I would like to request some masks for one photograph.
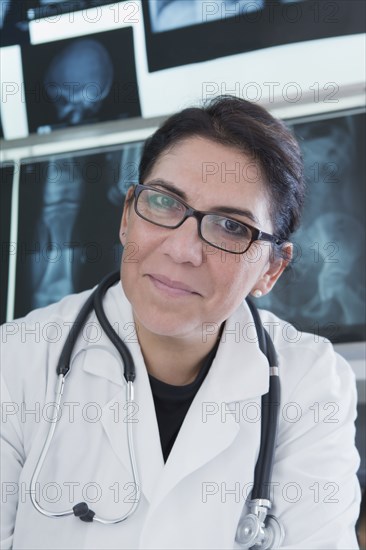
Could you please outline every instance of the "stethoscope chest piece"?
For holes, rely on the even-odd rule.
[[[241,548],[246,549],[250,549],[258,540],[262,538],[263,527],[259,517],[254,514],[248,514],[242,518],[239,523],[236,535],[236,541],[240,544]]]
[[[236,541],[244,550],[261,550],[278,549],[281,545],[284,539],[284,530],[281,524],[274,515],[267,515],[264,523],[261,517],[251,512],[240,519],[236,535]]]
[[[268,515],[266,519],[265,538],[264,545],[257,548],[262,548],[262,550],[269,548],[274,549],[280,548],[282,544],[285,537],[285,532],[283,527],[276,517],[272,515]],[[257,550],[256,545],[253,549]]]

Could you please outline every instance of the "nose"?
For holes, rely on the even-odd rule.
[[[198,231],[197,220],[192,217],[185,220],[181,226],[175,229],[166,229],[167,233],[161,248],[163,253],[168,255],[177,263],[184,263],[188,262],[197,267],[203,262],[203,242],[199,236]]]

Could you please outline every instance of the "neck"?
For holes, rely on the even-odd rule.
[[[220,330],[208,337],[206,342],[202,342],[201,335],[196,338],[188,337],[174,337],[157,335],[147,330],[135,319],[138,338],[148,373],[157,379],[168,384],[179,386],[188,384],[194,381],[198,374],[201,368],[205,358],[214,347],[220,334]]]

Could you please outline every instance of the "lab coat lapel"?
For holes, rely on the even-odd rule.
[[[127,427],[129,422],[133,422],[133,433],[138,472],[140,479],[140,490],[150,502],[153,497],[154,487],[162,471],[164,464],[154,404],[149,381],[140,347],[136,336],[133,331],[134,324],[131,307],[118,284],[107,292],[103,305],[108,318],[121,338],[126,342],[133,357],[136,370],[136,379],[134,385],[134,404],[131,408],[126,408],[126,384],[123,374],[123,366],[120,356],[103,331],[96,329],[98,333],[98,341],[86,344],[85,349],[92,360],[84,361],[84,372],[105,378],[115,385],[115,392],[112,397],[102,408],[101,423],[111,446],[132,480],[132,474],[127,435]],[[89,322],[99,325],[96,318],[91,318]]]
[[[141,490],[154,508],[174,486],[191,473],[219,455],[233,443],[240,429],[234,414],[228,414],[230,404],[258,397],[268,391],[268,363],[257,344],[251,315],[246,304],[241,305],[226,323],[215,359],[205,380],[190,407],[165,466],[162,453],[155,409],[147,372],[137,337],[132,335],[133,317],[131,307],[120,286],[116,285],[106,293],[104,307],[108,318],[131,351],[136,366],[135,397],[136,404],[129,419],[125,408],[125,383],[121,369],[121,359],[103,331],[97,343],[88,344],[86,348],[99,348],[109,352],[109,359],[85,362],[84,371],[109,379],[116,387],[115,396],[103,406],[102,424],[112,448],[128,472],[132,475],[127,440],[127,420],[134,420],[134,438]],[[117,405],[122,413],[116,423],[115,412]],[[224,412],[226,421],[221,421]],[[205,422],[209,414],[211,420]],[[129,335],[126,339],[126,329]]]
[[[232,444],[240,430],[240,425],[235,410],[235,403],[257,399],[260,403],[260,396],[268,391],[269,383],[269,372],[267,359],[260,350],[254,336],[256,331],[247,330],[254,328],[248,307],[244,303],[226,323],[218,351],[207,376],[188,412],[180,430],[165,467],[154,502],[156,506],[171,489],[192,472],[215,458]]]
[[[126,408],[126,401],[125,384],[116,394],[102,409],[102,424],[111,446],[128,473],[128,477],[132,479],[132,471],[129,452],[127,428],[129,423],[133,423],[133,435],[139,478],[138,487],[149,501],[152,501],[155,485],[163,469],[164,464],[153,400],[148,386],[149,382],[147,377],[143,381],[143,372],[139,371],[136,378],[134,402],[131,407]]]

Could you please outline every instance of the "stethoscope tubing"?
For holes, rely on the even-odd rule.
[[[66,377],[70,369],[71,355],[76,341],[89,315],[94,307],[98,319],[105,332],[120,353],[124,367],[124,376],[126,380],[126,401],[128,409],[134,402],[134,387],[133,382],[135,378],[134,366],[131,354],[127,347],[118,337],[105,315],[102,305],[102,300],[108,288],[119,280],[119,271],[105,277],[95,291],[90,295],[80,311],[71,329],[60,356],[57,367],[58,378],[56,388],[55,407],[54,414],[50,422],[50,426],[45,443],[35,468],[31,481],[31,500],[36,509],[45,516],[55,518],[73,515],[78,515],[84,521],[94,521],[104,524],[113,524],[122,522],[134,513],[140,501],[141,492],[133,438],[133,422],[127,422],[127,436],[130,460],[136,499],[126,514],[118,518],[108,519],[97,516],[88,507],[85,503],[80,503],[70,510],[55,512],[48,511],[41,506],[36,497],[36,485],[55,432]],[[77,514],[75,509],[83,508],[83,514]]]
[[[32,503],[39,512],[48,517],[52,518],[56,518],[73,515],[76,515],[74,509],[67,510],[56,512],[50,512],[41,506],[36,497],[36,490],[37,482],[54,435],[64,387],[64,375],[60,374],[57,381],[55,407],[54,413],[50,422],[50,426],[47,437],[40,456],[37,462],[30,484],[31,491],[30,492]],[[131,468],[135,490],[136,499],[126,514],[118,518],[112,519],[108,519],[97,516],[86,506],[85,515],[91,519],[83,521],[95,521],[104,524],[112,524],[119,523],[125,520],[135,512],[140,500],[140,484],[134,448],[133,437],[133,422],[127,422],[127,435]],[[127,408],[134,402],[134,389],[132,381],[126,384],[126,396]]]
[[[255,469],[253,488],[251,494],[251,500],[266,500],[271,502],[271,488],[270,484],[272,473],[276,442],[278,424],[280,400],[280,382],[278,372],[278,362],[277,355],[272,340],[260,321],[259,313],[250,300],[246,299],[247,303],[251,311],[256,328],[258,339],[258,343],[261,350],[267,357],[269,364],[269,391],[262,396],[261,403],[262,418],[261,427],[261,441],[259,453]]]
[[[53,438],[56,427],[56,424],[58,420],[58,414],[60,407],[64,386],[64,375],[60,374],[58,377],[55,393],[56,393],[54,413],[52,418],[50,421],[50,427],[43,447],[32,476],[30,484],[30,494],[32,503],[39,512],[48,517],[55,518],[71,515],[74,515],[72,510],[61,511],[56,513],[47,511],[39,503],[36,498],[36,493],[37,481]]]
[[[114,272],[105,277],[95,291],[93,301],[93,305],[96,315],[101,326],[112,343],[118,351],[121,357],[124,368],[124,376],[127,382],[134,382],[136,373],[135,372],[135,368],[132,356],[130,351],[119,336],[117,334],[110,323],[103,309],[103,299],[105,294],[110,287],[120,280],[120,276],[119,272]]]

